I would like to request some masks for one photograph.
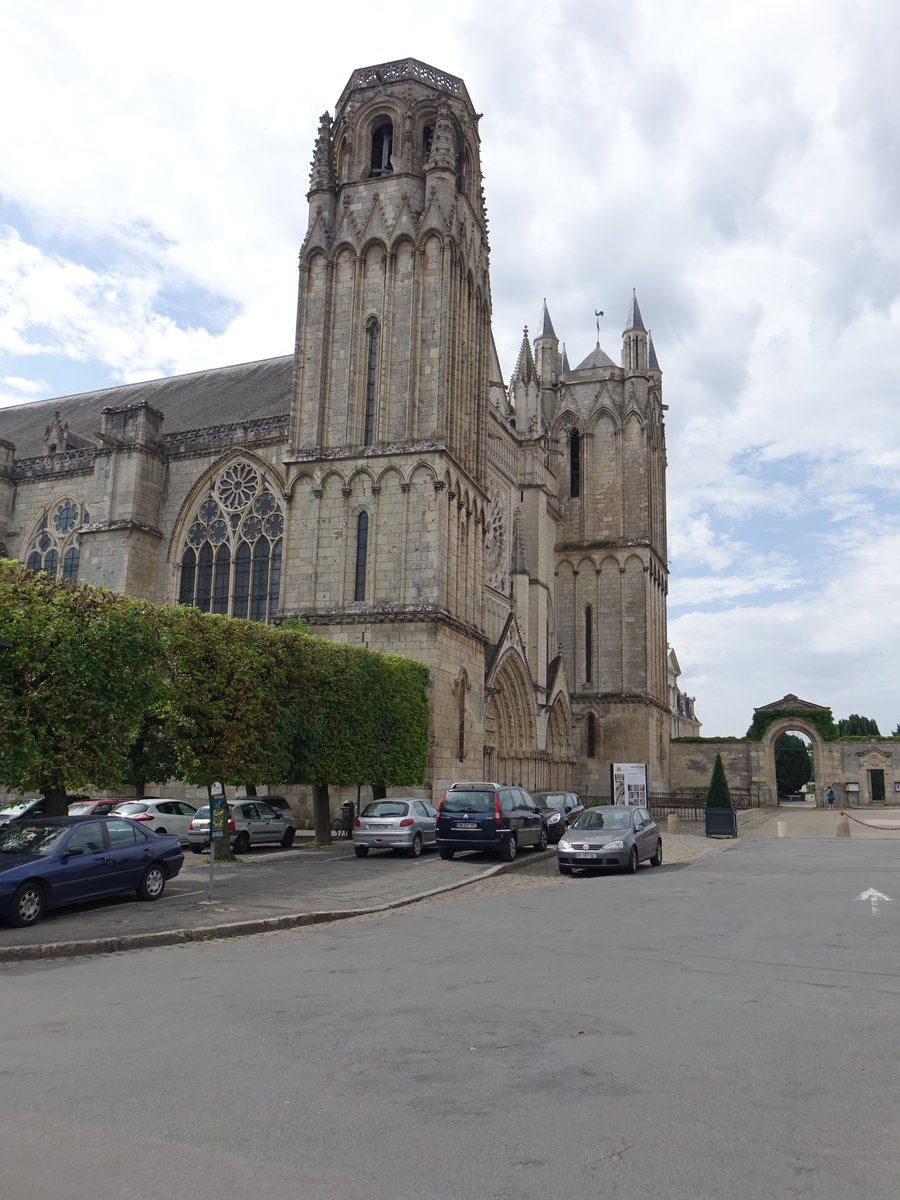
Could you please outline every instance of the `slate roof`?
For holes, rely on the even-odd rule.
[[[290,413],[293,355],[275,358],[34,402],[0,409],[0,439],[14,443],[18,460],[43,456],[45,432],[58,411],[63,424],[68,423],[70,432],[89,445],[98,445],[102,409],[109,407],[124,407],[145,402],[164,414],[163,435]]]
[[[594,349],[574,370],[579,371],[601,368],[615,368],[617,365],[602,349],[598,344]]]

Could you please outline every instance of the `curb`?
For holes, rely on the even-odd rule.
[[[511,863],[502,863],[464,880],[373,906],[334,910],[313,911],[227,923],[197,930],[177,929],[83,940],[0,947],[0,963],[96,955],[182,944],[201,943],[348,919],[390,911],[442,894],[458,890],[514,868],[520,861],[524,865],[530,859],[516,860]]]

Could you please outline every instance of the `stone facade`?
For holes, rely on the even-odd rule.
[[[661,372],[635,296],[628,307],[619,363],[597,346],[573,370],[544,305],[535,342],[526,335],[508,385],[504,383],[491,332],[489,249],[480,157],[479,119],[462,81],[411,59],[354,72],[331,115],[323,116],[314,150],[292,356],[0,411],[0,543],[27,564],[143,597],[267,620],[299,613],[317,634],[418,658],[431,672],[432,741],[426,790],[438,795],[453,778],[487,776],[527,786],[591,789],[615,761],[645,761],[653,790],[669,786],[673,704],[667,637],[666,465]]]

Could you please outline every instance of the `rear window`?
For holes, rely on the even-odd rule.
[[[441,812],[458,812],[494,813],[495,809],[495,795],[493,791],[458,790],[448,792],[441,806]]]
[[[123,803],[115,806],[115,814],[120,815],[129,816],[148,811],[149,805],[145,803]]]
[[[380,817],[384,818],[389,817],[402,817],[407,815],[408,807],[407,803],[386,801],[380,801],[367,804],[361,815],[370,818]]]

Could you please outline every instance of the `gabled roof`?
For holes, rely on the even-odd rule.
[[[164,414],[164,432],[168,434],[290,413],[292,383],[293,355],[287,356],[56,398],[0,409],[0,438],[15,444],[17,459],[43,456],[46,429],[60,413],[61,422],[69,424],[70,438],[75,434],[88,445],[100,444],[96,436],[102,425],[101,415],[104,408],[118,408],[146,403]]]

